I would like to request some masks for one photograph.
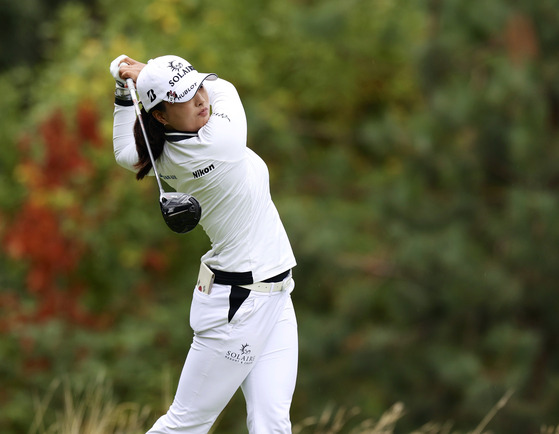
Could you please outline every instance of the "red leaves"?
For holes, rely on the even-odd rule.
[[[57,111],[40,125],[38,130],[43,152],[40,159],[32,157],[33,137],[28,135],[21,140],[20,147],[22,154],[21,163],[16,170],[16,174],[28,191],[27,197],[6,227],[3,243],[5,252],[10,258],[27,264],[26,289],[37,301],[34,313],[26,315],[25,321],[43,321],[54,317],[63,318],[72,322],[91,324],[92,320],[80,305],[80,297],[83,291],[77,268],[82,258],[84,249],[80,242],[64,229],[66,223],[72,222],[75,227],[83,218],[81,211],[71,200],[60,200],[59,197],[74,197],[81,184],[76,179],[86,179],[92,173],[92,165],[84,156],[82,151],[87,145],[100,146],[101,142],[96,112],[89,106],[82,105],[76,113],[76,132],[71,131],[62,112]],[[10,315],[11,321],[21,321],[23,317]],[[0,321],[0,329],[10,328],[4,321]],[[12,300],[12,304],[20,302]]]
[[[167,270],[169,265],[168,263],[167,256],[159,250],[151,249],[145,252],[143,260],[143,266],[147,271],[156,273],[160,274],[164,274]]]
[[[70,240],[60,231],[60,217],[57,213],[46,206],[27,201],[20,211],[19,217],[12,225],[5,238],[5,249],[9,256],[17,260],[22,260],[29,264],[26,281],[27,290],[37,299],[38,303],[34,316],[35,320],[42,321],[54,317],[63,317],[80,322],[86,319],[78,305],[79,301],[76,294],[75,286],[79,284],[73,278],[68,279],[75,271],[80,255],[80,248],[79,244]],[[70,280],[63,285],[61,280]],[[63,292],[62,286],[66,286]]]
[[[81,135],[71,135],[66,126],[61,111],[57,111],[52,115],[50,119],[42,124],[40,128],[41,135],[46,148],[46,154],[41,169],[42,174],[41,185],[47,188],[61,186],[67,184],[71,179],[75,175],[81,171],[89,172],[91,168],[89,162],[80,154],[80,147],[83,143]]]
[[[40,292],[46,288],[57,274],[64,274],[74,269],[79,249],[77,245],[66,239],[59,229],[59,218],[54,211],[46,206],[27,201],[21,209],[18,217],[11,227],[5,238],[6,251],[13,259],[32,259],[37,266],[29,272],[27,282],[30,292]]]
[[[539,55],[540,48],[533,22],[529,16],[517,13],[511,15],[507,21],[504,33],[505,46],[508,53],[509,57],[514,64],[518,65],[534,59]]]
[[[96,149],[102,145],[102,139],[99,133],[98,122],[99,121],[97,113],[93,108],[90,103],[84,102],[78,109],[76,116],[78,140],[82,142],[90,142]]]

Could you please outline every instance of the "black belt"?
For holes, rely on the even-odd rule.
[[[229,285],[249,285],[255,283],[253,279],[252,272],[228,272],[212,269],[211,270],[215,275],[214,283],[218,284]],[[265,280],[262,282],[270,283],[283,281],[289,274],[291,270],[286,271]]]

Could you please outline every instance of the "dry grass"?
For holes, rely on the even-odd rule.
[[[352,420],[361,413],[357,407],[349,410],[343,408],[336,410],[332,407],[327,408],[320,417],[316,418],[312,417],[306,419],[297,424],[293,428],[293,434],[337,434],[341,433],[356,434],[393,434],[397,423],[405,414],[405,409],[403,403],[396,403],[376,421],[373,419],[367,419],[361,422],[354,428],[348,430],[348,426]],[[513,393],[509,391],[498,402],[477,426],[474,430],[468,432],[467,434],[488,434],[491,432],[485,430],[487,426],[499,411],[506,405]],[[451,422],[447,422],[442,424],[434,423],[428,423],[418,429],[411,432],[410,434],[459,434],[459,431],[453,431],[453,426]],[[559,434],[559,430],[557,433],[550,432],[549,434]]]
[[[333,434],[346,432],[348,424],[361,414],[361,410],[356,407],[351,409],[339,408],[337,409],[333,406],[328,406],[319,417],[309,417],[298,423],[293,426],[293,434],[309,433],[320,434]],[[360,422],[356,428],[351,429],[348,434],[387,434],[392,433],[398,420],[402,418],[405,412],[403,404],[397,403],[382,415],[377,422],[370,418]]]
[[[35,402],[35,416],[28,434],[144,434],[149,420],[154,416],[150,408],[132,403],[115,403],[112,386],[104,376],[99,376],[95,381],[80,388],[67,379],[54,381],[45,396]],[[332,405],[327,407],[320,416],[307,418],[293,425],[293,434],[393,434],[397,424],[405,415],[405,406],[401,403],[396,403],[377,420],[370,418],[363,420],[360,408],[337,408]],[[508,391],[489,412],[476,428],[466,434],[488,434],[487,427],[496,414],[506,405],[512,395],[512,391]],[[452,422],[440,423],[428,423],[409,434],[460,434],[453,429]],[[53,410],[53,398],[58,392],[62,395],[63,407],[61,411]],[[540,434],[559,434],[559,426],[553,427],[542,426]],[[219,427],[214,427],[213,431],[219,431]]]
[[[35,416],[28,434],[128,434],[145,433],[145,427],[148,419],[151,415],[151,410],[147,407],[131,403],[116,403],[112,391],[112,386],[103,376],[99,376],[93,383],[81,388],[71,384],[69,380],[57,380],[53,382],[44,398],[35,402]],[[63,412],[57,411],[50,415],[48,425],[45,419],[55,393],[61,391],[63,400]]]

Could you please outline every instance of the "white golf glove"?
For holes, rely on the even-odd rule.
[[[115,80],[115,86],[116,84],[115,92],[115,96],[120,99],[124,99],[126,100],[131,99],[130,92],[126,85],[125,80],[121,78],[119,73],[121,64],[123,63],[123,61],[127,56],[123,54],[119,56],[112,61],[110,65],[110,72]]]

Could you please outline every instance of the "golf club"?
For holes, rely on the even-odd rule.
[[[159,202],[164,221],[171,230],[178,233],[185,233],[190,231],[195,228],[199,221],[201,216],[201,207],[198,201],[192,196],[185,193],[173,192],[165,192],[162,186],[160,178],[155,165],[155,161],[152,153],[150,144],[144,126],[134,83],[132,79],[128,78],[126,82],[130,92],[136,113],[146,145],[160,193]]]

